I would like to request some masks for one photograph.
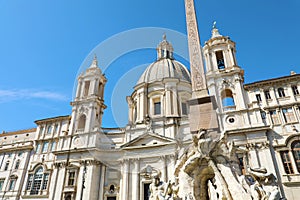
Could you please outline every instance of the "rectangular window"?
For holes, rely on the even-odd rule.
[[[107,200],[116,200],[116,197],[107,197]]]
[[[160,115],[161,113],[161,102],[155,102],[154,105],[154,115]]]
[[[40,153],[41,145],[41,143],[37,143],[36,152],[36,153]]]
[[[4,171],[8,170],[10,162],[8,160],[5,164],[4,170],[6,170]]]
[[[295,119],[295,117],[293,111],[293,109],[291,108],[284,108],[286,109],[282,109],[282,110],[284,117],[286,123],[293,122],[297,121]]]
[[[32,185],[33,179],[33,174],[30,174],[28,178],[27,187],[26,185],[26,190],[30,190]]]
[[[89,93],[90,81],[86,81],[84,85],[84,97],[88,96]]]
[[[55,151],[56,149],[56,141],[53,141],[52,144],[51,148],[51,152]]]
[[[69,186],[74,186],[75,184],[75,173],[76,172],[73,171],[69,172],[68,185]]]
[[[52,125],[49,125],[47,128],[47,134],[51,134],[52,130]]]
[[[279,97],[285,97],[285,92],[283,88],[278,88],[278,93]]]
[[[256,99],[259,103],[260,102],[262,101],[261,96],[260,94],[256,94]]]
[[[224,59],[223,55],[223,51],[217,51],[216,54],[217,63],[218,69],[224,69],[225,67]]]
[[[276,110],[272,110],[274,111],[270,111],[270,113],[271,119],[273,124],[280,124],[280,123]]]
[[[1,192],[4,184],[5,179],[0,179],[0,190]]]
[[[44,178],[42,186],[42,190],[48,189],[47,188],[48,181],[49,177],[49,174],[45,173],[44,176]]]
[[[46,140],[43,144],[42,153],[44,153],[48,152],[48,150],[49,142],[47,141]]]
[[[183,102],[181,105],[182,109],[182,115],[187,115],[188,113],[187,103]]]
[[[299,91],[297,87],[297,85],[290,86],[292,87],[293,94],[295,95],[299,95]]]
[[[266,120],[266,112],[262,111],[260,112],[262,120],[265,124]]]
[[[294,173],[293,170],[291,161],[289,155],[289,151],[282,151],[281,154],[281,156],[285,172],[288,174],[292,174]]]
[[[9,185],[9,191],[15,190],[14,189],[15,187],[16,179],[11,179]]]
[[[54,129],[54,130],[55,135],[58,131],[58,124],[55,124]]]
[[[264,92],[266,99],[271,99],[271,96],[269,90],[265,90]]]
[[[39,132],[40,135],[43,134],[44,128],[44,126],[41,126]]]

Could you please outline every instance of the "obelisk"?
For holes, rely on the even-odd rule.
[[[191,79],[192,85],[192,99],[189,100],[190,112],[190,124],[191,132],[195,133],[203,129],[218,129],[218,125],[216,113],[216,107],[215,98],[208,95],[208,91],[206,83],[204,68],[203,56],[202,50],[200,44],[200,36],[199,36],[197,20],[196,16],[194,0],[185,0],[186,18],[187,29],[188,39],[189,55],[190,61]]]

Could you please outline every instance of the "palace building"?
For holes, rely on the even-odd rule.
[[[221,35],[215,25],[212,30],[212,35],[201,49],[197,28],[189,23],[188,28],[191,65],[191,70],[173,58],[173,45],[164,37],[157,47],[157,60],[147,67],[134,87],[134,91],[126,97],[129,111],[128,126],[116,128],[102,128],[102,117],[106,107],[104,95],[107,79],[99,67],[96,56],[86,71],[78,77],[76,96],[71,103],[72,111],[69,115],[37,120],[35,128],[13,132],[5,132],[0,135],[0,199],[13,200],[17,199],[46,200],[104,200],[203,199],[280,199],[297,200],[300,194],[300,75],[293,72],[287,76],[250,83],[244,83],[244,70],[239,66],[236,56],[236,44],[229,37]],[[186,9],[193,9],[193,1],[186,0]],[[191,54],[192,45],[198,45],[199,53]],[[205,62],[205,69],[197,71],[197,67],[202,67],[202,55]],[[194,19],[192,14],[187,20]]]

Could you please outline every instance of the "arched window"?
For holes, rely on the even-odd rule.
[[[86,122],[86,116],[85,115],[81,115],[79,119],[78,125],[78,129],[80,129],[84,130]]]
[[[292,150],[294,157],[298,172],[300,172],[300,141],[295,141],[292,145]]]
[[[35,195],[42,194],[41,192],[42,190],[46,190],[47,188],[49,177],[49,173],[44,173],[43,167],[41,166],[37,168],[33,174],[29,174],[27,183],[26,190],[30,190],[30,195]]]
[[[227,110],[236,109],[234,108],[235,104],[232,91],[230,89],[226,89],[221,92],[222,101],[223,109],[224,107],[226,111]]]
[[[279,97],[285,97],[285,93],[283,88],[278,88],[278,93]]]

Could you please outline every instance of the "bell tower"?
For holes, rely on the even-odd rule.
[[[78,81],[76,94],[75,101],[71,102],[72,110],[72,120],[73,126],[72,126],[74,133],[84,133],[96,131],[100,128],[102,124],[102,120],[103,112],[106,107],[104,103],[104,88],[107,81],[106,77],[102,73],[98,65],[97,57],[95,56],[89,68],[78,77]]]
[[[212,30],[212,35],[210,39],[206,42],[203,49],[206,62],[206,75],[208,87],[210,94],[215,96],[221,112],[225,112],[231,110],[241,110],[246,108],[245,96],[243,88],[244,78],[244,71],[238,65],[236,59],[236,45],[228,36],[224,36],[220,34],[216,26],[216,22],[215,21]]]

